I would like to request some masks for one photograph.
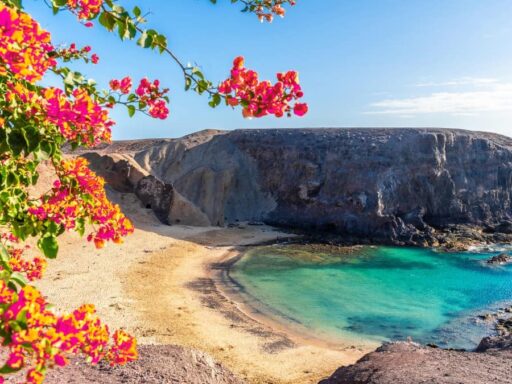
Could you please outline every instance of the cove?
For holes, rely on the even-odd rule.
[[[231,269],[230,276],[249,300],[271,315],[305,328],[314,335],[330,340],[336,339],[352,342],[398,340],[411,339],[416,342],[437,344],[442,347],[472,349],[476,347],[481,338],[492,333],[492,325],[478,319],[477,315],[512,304],[512,266],[488,266],[485,261],[500,252],[490,249],[470,252],[444,253],[429,249],[389,247],[358,247],[337,250],[333,248],[290,245],[258,247],[246,253]]]

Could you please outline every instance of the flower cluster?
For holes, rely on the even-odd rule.
[[[67,61],[74,60],[82,58],[87,62],[91,62],[96,65],[99,61],[99,57],[94,53],[89,56],[91,50],[91,46],[86,46],[80,49],[77,49],[76,44],[72,43],[68,48],[61,48],[56,51],[58,57],[62,58],[65,62]]]
[[[169,91],[168,89],[160,89],[160,84],[159,80],[155,80],[152,82],[146,78],[142,79],[132,95],[131,93],[133,84],[131,77],[126,77],[120,80],[114,79],[109,83],[111,91],[116,92],[122,95],[128,95],[128,102],[124,103],[127,105],[137,105],[139,110],[145,112],[154,118],[165,119],[169,116],[169,110],[167,106],[168,98],[166,95]],[[109,104],[106,106],[113,106]]]
[[[265,21],[272,22],[275,15],[283,18],[286,12],[283,5],[287,3],[293,6],[297,2],[294,0],[254,0],[249,3],[254,9],[254,11],[261,22]]]
[[[59,171],[59,180],[55,181],[51,192],[41,197],[38,205],[30,208],[28,212],[40,221],[50,221],[62,226],[65,230],[82,230],[86,219],[94,225],[94,231],[88,235],[88,241],[94,241],[97,248],[103,247],[106,241],[122,242],[122,238],[132,233],[134,229],[130,220],[123,215],[118,205],[114,205],[108,200],[104,188],[104,180],[89,169],[87,160],[82,158],[62,161]]]
[[[69,355],[85,355],[92,363],[96,363],[105,358],[109,359],[112,365],[125,363],[137,359],[136,341],[123,331],[116,331],[111,338],[108,327],[102,323],[96,314],[94,306],[87,304],[68,314],[57,315],[48,309],[48,303],[37,289],[31,286],[26,286],[18,293],[0,279],[0,321],[1,339],[10,341],[8,345],[9,353],[3,369],[14,371],[27,367],[27,383],[37,384],[42,383],[46,369],[52,366],[63,366],[68,364]]]
[[[48,54],[54,50],[51,42],[51,37],[50,33],[42,29],[38,23],[27,14],[18,10],[8,7],[4,3],[0,2],[0,75],[5,75],[8,71],[12,72],[15,76],[33,83],[41,79],[47,70],[56,65],[56,61]]]
[[[219,93],[225,96],[228,104],[232,106],[236,106],[240,104],[243,108],[243,117],[261,117],[267,115],[272,115],[279,117],[286,115],[290,116],[292,111],[298,116],[304,116],[308,110],[307,104],[303,103],[295,103],[292,109],[290,103],[303,97],[303,93],[299,84],[298,72],[292,71],[277,74],[278,81],[274,84],[268,81],[259,81],[257,72],[244,68],[244,61],[243,57],[237,57],[234,61],[231,73],[231,77],[220,84],[218,88]]]
[[[125,94],[125,95],[130,93],[132,88],[132,79],[129,77],[125,77],[124,79],[118,80],[115,79],[111,80],[109,84],[112,91],[121,92],[119,93]]]
[[[10,256],[10,258],[8,262],[10,267],[13,272],[17,272],[25,274],[27,278],[31,281],[37,280],[41,279],[43,275],[46,268],[47,264],[46,260],[40,257],[35,257],[31,260],[27,260],[23,255],[24,250],[20,248],[12,248],[7,250]]]
[[[13,83],[8,81],[7,86],[6,99],[9,104],[6,109],[18,114],[22,113],[28,118],[33,119],[35,123],[42,125],[52,124],[57,127],[63,137],[68,141],[87,146],[93,147],[101,143],[111,141],[111,128],[115,123],[109,116],[109,111],[91,97],[87,90],[83,88],[76,88],[72,93],[72,97],[68,97],[63,90],[54,87],[46,88],[41,88],[36,91],[28,89],[19,82]]]
[[[160,85],[159,80],[149,81],[146,77],[140,81],[140,83],[135,92],[135,94],[139,97],[139,101],[148,106],[149,108],[148,112],[150,116],[154,118],[165,119],[168,117],[169,113],[166,102],[163,98],[165,94],[170,90],[164,89],[160,90]]]
[[[94,18],[100,13],[104,0],[67,0],[67,7],[74,13],[75,13],[80,20],[89,20]]]
[[[31,248],[28,246],[24,248],[16,248],[15,245],[19,243],[19,239],[18,239],[10,233],[2,233],[0,236],[0,245],[6,252],[8,256],[7,260],[3,260],[8,263],[0,268],[3,272],[6,268],[9,272],[16,272],[24,274],[30,281],[38,280],[41,279],[46,268],[47,264],[46,260],[40,257],[35,257],[31,259],[24,258],[24,250]]]
[[[111,127],[115,124],[109,117],[109,112],[93,99],[85,89],[79,88],[75,89],[72,94],[73,98],[69,99],[62,90],[57,88],[46,88],[43,93],[47,120],[55,125],[59,128],[61,133],[67,140],[88,146],[95,146],[103,142],[111,142]]]
[[[8,104],[5,109],[11,112],[15,112],[18,114],[24,114],[27,118],[31,118],[40,113],[43,100],[37,92],[29,89],[20,82],[14,82],[7,81],[7,90],[5,94],[5,99]]]

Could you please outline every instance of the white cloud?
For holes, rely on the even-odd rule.
[[[370,114],[407,116],[425,114],[449,114],[455,116],[462,116],[475,115],[488,112],[512,112],[512,83],[500,83],[489,78],[486,84],[482,81],[472,83],[473,89],[462,91],[452,91],[434,92],[425,96],[419,96],[404,98],[389,98],[370,104],[371,110],[365,113]],[[444,83],[446,88],[453,85],[462,85],[460,80],[458,84],[454,81]]]
[[[466,77],[455,79],[449,81],[441,82],[421,82],[414,85],[417,87],[443,87],[464,86],[485,86],[491,84],[495,84],[499,82],[499,80],[495,78]]]

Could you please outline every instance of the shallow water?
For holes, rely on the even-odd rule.
[[[444,347],[473,349],[481,338],[491,332],[490,325],[476,318],[477,314],[512,304],[512,266],[489,267],[484,260],[499,253],[488,250],[460,253],[442,253],[426,249],[383,247],[361,247],[351,253],[328,250],[313,250],[310,246],[274,246],[257,248],[246,254],[232,269],[231,276],[242,286],[245,293],[271,313],[289,321],[298,323],[317,336],[331,340],[337,338],[355,342],[411,339],[424,343],[434,343]]]

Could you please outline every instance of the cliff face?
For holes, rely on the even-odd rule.
[[[130,151],[130,155],[140,168],[167,184],[205,215],[211,224],[218,225],[239,221],[262,221],[275,225],[332,231],[350,236],[410,244],[436,242],[436,229],[452,227],[456,225],[472,225],[492,232],[497,227],[512,231],[512,224],[508,222],[512,217],[512,139],[498,135],[455,130],[433,129],[310,129],[269,130],[197,133],[181,139],[146,142],[133,152],[133,143],[117,143],[104,153]]]

